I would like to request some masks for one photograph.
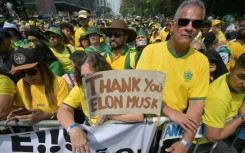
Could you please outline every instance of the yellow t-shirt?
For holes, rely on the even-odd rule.
[[[204,99],[207,95],[209,83],[209,63],[207,58],[202,54],[196,50],[192,48],[185,54],[180,56],[176,55],[170,48],[169,41],[165,41],[167,42],[162,42],[148,45],[143,51],[137,65],[136,69],[141,70],[149,70],[158,71],[166,73],[166,77],[163,94],[163,102],[171,108],[181,112],[185,110],[188,104],[188,100]]]
[[[63,102],[63,103],[68,105],[74,108],[79,108],[77,107],[82,106],[82,110],[85,116],[88,118],[88,112],[86,107],[86,103],[84,93],[83,87],[80,87],[76,84],[74,88],[71,91],[68,96],[67,96]],[[94,124],[95,124],[97,119],[99,118],[97,117],[95,117],[91,119],[91,123]]]
[[[210,85],[207,98],[206,97],[204,112],[202,119],[203,123],[212,127],[219,128],[223,128],[227,119],[230,119],[236,115],[237,115],[241,106],[242,105],[245,94],[238,94],[230,91],[229,87],[227,83],[227,78],[228,74],[224,74],[217,79],[213,82]]]
[[[69,93],[69,87],[65,80],[63,78],[56,76],[55,75],[54,84],[54,95],[57,101],[55,106],[50,107],[48,104],[47,98],[45,94],[45,86],[43,85],[38,86],[34,85],[31,85],[30,89],[32,97],[32,109],[40,109],[47,112],[57,111],[59,107],[65,98]],[[17,91],[16,100],[14,104],[16,106],[25,106],[25,108],[30,109],[31,109],[28,104],[27,100],[25,97],[25,93],[23,83],[23,79],[21,79],[17,84]]]
[[[0,95],[5,95],[14,97],[14,96],[16,92],[16,87],[13,81],[8,77],[4,75],[0,74]]]
[[[111,65],[112,69],[116,70],[131,69],[135,69],[137,64],[138,58],[138,53],[137,51],[132,49],[127,46],[121,51],[121,53],[114,59],[116,60],[112,60],[112,54],[111,52],[105,53],[104,58],[105,56],[106,61]]]
[[[238,42],[228,42],[230,43],[226,43],[228,44],[226,45],[229,50],[231,50],[232,54],[230,61],[226,64],[228,71],[230,68],[230,67],[235,65],[235,63],[242,53],[243,54],[245,51],[245,46]]]
[[[73,70],[72,63],[70,59],[69,60],[70,54],[68,50],[69,47],[70,50],[72,54],[75,50],[75,48],[74,47],[70,45],[66,45],[64,50],[60,53],[55,51],[54,48],[50,48],[52,52],[53,52],[55,56],[61,64],[63,68],[65,73],[72,72]]]
[[[206,97],[205,104],[204,113],[202,117],[202,122],[207,125],[216,128],[223,128],[225,125],[226,120],[232,119],[234,116],[238,114],[239,109],[242,105],[245,94],[238,94],[230,91],[230,90],[227,83],[227,76],[229,75],[228,73],[221,76],[213,82],[210,84],[207,99]],[[199,144],[203,144],[208,142],[207,138],[202,138]]]
[[[216,34],[216,38],[217,38],[219,43],[227,41],[226,40],[226,38],[223,32],[221,31],[220,31]]]
[[[81,47],[79,40],[80,39],[80,35],[85,32],[87,32],[87,30],[85,30],[81,27],[80,27],[76,29],[75,34],[75,46],[80,47]]]
[[[166,32],[164,27],[163,29],[161,29],[159,33],[161,34],[159,34],[161,38],[162,43],[163,42],[166,41],[167,35],[168,37],[169,32]]]

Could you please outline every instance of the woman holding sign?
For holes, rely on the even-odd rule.
[[[74,74],[76,83],[77,83],[63,103],[60,107],[58,111],[57,117],[61,125],[66,129],[67,129],[67,133],[69,134],[71,140],[73,153],[74,151],[80,152],[85,152],[85,151],[89,152],[89,147],[87,142],[89,141],[86,135],[78,126],[79,125],[75,123],[73,115],[74,109],[81,105],[84,113],[86,117],[88,117],[88,113],[86,108],[86,104],[84,94],[84,90],[82,84],[82,79],[84,75],[87,75],[95,72],[102,71],[111,70],[110,66],[106,61],[99,53],[94,52],[92,53],[86,53],[77,63]],[[89,121],[88,122],[93,125],[98,125],[103,123],[106,119],[110,119],[123,121],[128,122],[136,122],[143,121],[143,115],[141,114],[128,114],[126,115],[108,115],[98,118],[93,118]]]

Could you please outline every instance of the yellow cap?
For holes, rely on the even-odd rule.
[[[212,22],[212,26],[214,26],[223,25],[224,23],[224,21],[219,20],[215,20]]]

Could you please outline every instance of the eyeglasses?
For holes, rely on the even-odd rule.
[[[115,38],[120,38],[122,34],[119,32],[110,32],[109,34],[109,38],[112,38],[113,35]]]
[[[58,38],[60,36],[56,35],[52,34],[53,35],[47,35],[48,40],[49,39],[54,38]]]
[[[182,27],[186,27],[189,23],[190,22],[192,22],[192,27],[196,29],[198,29],[202,26],[203,22],[203,20],[192,20],[184,18],[179,18],[178,21],[178,26]]]
[[[26,76],[26,74],[30,76],[32,76],[37,75],[38,69],[26,69],[28,70],[24,70],[18,71],[14,74],[18,77],[22,77],[21,78]]]

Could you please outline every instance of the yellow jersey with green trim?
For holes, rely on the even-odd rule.
[[[82,106],[82,110],[86,117],[87,119],[88,117],[88,112],[87,110],[85,98],[84,91],[83,87],[80,87],[76,84],[74,88],[73,88],[69,94],[65,99],[63,102],[65,104],[70,106],[74,108],[79,108],[77,107]],[[99,117],[95,117],[91,119],[91,123],[95,125],[96,121],[98,118]]]
[[[202,122],[206,125],[216,128],[224,128],[226,121],[231,119],[238,114],[240,108],[243,102],[243,101],[245,94],[239,94],[231,91],[227,83],[228,79],[229,73],[226,73],[218,78],[210,84],[210,85],[207,97],[205,101],[205,104],[204,113],[202,117]],[[202,144],[209,142],[206,138],[202,138],[200,142]]]
[[[53,49],[55,48],[50,48],[53,53],[58,60],[60,62],[65,73],[68,73],[73,71],[72,63],[70,59],[69,58],[71,54],[75,51],[75,48],[71,45],[65,45],[65,47],[63,51],[61,52],[57,52]]]
[[[25,94],[24,86],[24,82],[22,78],[17,84],[17,93],[15,97],[16,100],[15,101],[14,105],[17,106],[25,106],[26,109],[40,109],[44,111],[49,112],[57,111],[59,107],[65,98],[69,93],[69,87],[65,80],[63,78],[56,76],[55,75],[54,84],[53,82],[54,90],[54,94],[56,101],[56,105],[54,106],[49,106],[48,103],[47,97],[45,93],[45,86],[43,85],[32,85],[30,86],[30,90],[32,97],[32,108],[29,107]]]
[[[240,43],[235,41],[236,42],[230,42],[226,44],[226,45],[229,50],[231,50],[232,53],[230,61],[226,64],[228,70],[230,70],[230,67],[235,65],[235,63],[242,53],[243,54],[245,51],[245,46]]]
[[[81,45],[79,41],[80,37],[81,34],[88,31],[88,30],[83,29],[85,28],[80,27],[76,29],[75,34],[75,46],[80,47],[81,47]]]
[[[163,93],[163,103],[175,110],[182,112],[187,108],[188,104],[188,100],[194,100],[205,99],[207,95],[209,83],[209,63],[207,58],[202,54],[196,50],[190,47],[188,51],[185,54],[177,56],[171,49],[169,45],[169,41],[165,41],[167,42],[162,42],[148,45],[143,51],[137,65],[136,69],[141,70],[149,70],[158,71],[166,73],[166,78]]]
[[[131,48],[127,45],[113,61],[112,58],[112,52],[106,52],[104,55],[105,58],[107,62],[111,65],[112,69],[116,70],[129,69],[135,69],[138,61],[139,55],[138,51],[135,50]]]
[[[0,95],[4,95],[14,97],[14,96],[16,92],[16,87],[13,81],[8,77],[2,74],[0,74],[0,90],[1,88],[0,93]]]
[[[223,32],[222,31],[218,31],[217,35],[216,33],[216,38],[217,38],[219,43],[221,43],[227,40],[226,39],[226,38]]]

